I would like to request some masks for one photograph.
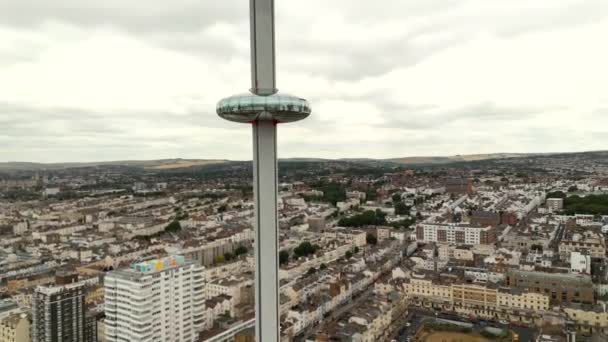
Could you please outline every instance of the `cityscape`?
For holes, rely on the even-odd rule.
[[[282,341],[435,341],[445,336],[475,336],[476,341],[604,341],[608,335],[608,274],[605,237],[608,232],[608,151],[561,154],[500,155],[364,160],[280,159],[278,198],[279,230],[280,324]],[[87,164],[0,164],[0,294],[0,341],[252,341],[254,322],[254,243],[251,162],[188,160],[173,160]]]
[[[0,342],[608,342],[608,98],[606,94],[608,2],[601,0],[539,0],[532,2],[474,0],[300,1],[251,0],[144,2],[129,0],[105,0],[100,2],[11,0],[0,2],[0,104]]]

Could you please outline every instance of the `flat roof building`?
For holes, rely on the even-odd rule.
[[[105,279],[105,314],[106,340],[110,342],[128,341],[135,342],[170,341],[177,342],[193,342],[197,340],[199,332],[205,323],[204,286],[203,267],[193,262],[185,260],[184,256],[170,256],[162,259],[156,259],[133,264],[129,269],[120,270],[108,273]]]

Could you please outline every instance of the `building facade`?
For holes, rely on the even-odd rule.
[[[0,320],[0,342],[30,342],[30,323],[28,318],[26,314],[12,314]]]
[[[450,178],[445,180],[445,190],[447,193],[462,194],[469,194],[473,192],[472,181],[471,179],[459,178]]]
[[[172,342],[192,342],[197,340],[199,332],[205,324],[204,311],[204,286],[203,267],[193,262],[186,261],[183,256],[171,256],[163,259],[157,259],[134,264],[129,269],[110,272],[105,279],[105,314],[106,340],[112,342],[126,341],[137,342],[167,341]]]
[[[592,257],[597,258],[604,258],[606,255],[606,251],[605,244],[603,239],[593,238],[588,239],[580,240],[562,240],[558,247],[559,254],[564,257],[566,257],[572,252],[588,252]]]
[[[80,283],[73,283],[64,285],[44,287],[38,287],[35,291],[32,306],[32,329],[31,333],[33,342],[76,342],[85,341],[84,329],[85,323],[85,291],[84,284]]]
[[[590,276],[581,274],[548,273],[543,272],[516,270],[510,270],[507,275],[507,284],[511,287],[515,287],[530,292],[541,293],[549,296],[551,302],[556,304],[567,303],[583,303],[592,304],[594,300],[593,284]]]
[[[558,211],[562,209],[563,209],[563,201],[565,201],[561,198],[549,198],[546,200],[546,204],[547,208],[553,211]]]
[[[496,242],[496,235],[495,228],[489,226],[483,227],[475,225],[459,223],[422,223],[416,227],[416,236],[418,241],[431,242],[445,242],[449,243],[474,245],[479,244],[492,244]]]
[[[440,309],[444,311],[454,311],[462,314],[497,319],[506,319],[512,321],[521,321],[533,323],[541,318],[544,311],[549,310],[549,297],[543,294],[535,293],[527,293],[516,289],[491,287],[480,284],[456,283],[444,283],[434,280],[413,278],[404,284],[404,290],[411,303],[418,306]]]
[[[490,226],[497,227],[501,222],[501,217],[499,213],[490,211],[485,211],[479,210],[477,211],[473,211],[470,218],[470,223],[473,224],[483,226]]]

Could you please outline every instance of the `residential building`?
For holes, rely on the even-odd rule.
[[[593,333],[596,332],[608,332],[608,313],[604,305],[569,304],[562,309],[566,314],[569,320],[574,321],[579,328],[584,331]]]
[[[30,323],[27,315],[22,313],[23,314],[12,314],[0,320],[0,342],[30,342]]]
[[[570,266],[571,272],[590,274],[591,272],[591,257],[588,253],[574,252],[570,252]]]
[[[216,263],[216,259],[218,256],[222,256],[227,253],[232,253],[236,247],[234,243],[230,241],[223,241],[219,240],[195,246],[190,246],[186,247],[181,250],[180,254],[184,255],[187,259],[196,261],[201,265],[207,267]]]
[[[16,313],[20,313],[21,311],[16,301],[10,300],[0,300],[0,319],[2,319],[12,314]]]
[[[421,223],[416,228],[416,236],[418,241],[431,242],[446,242],[450,243],[474,245],[477,244],[492,244],[496,242],[496,235],[495,228],[488,226],[484,227],[480,226],[462,223]]]
[[[32,312],[32,329],[31,333],[33,342],[80,342],[85,341],[84,329],[85,323],[85,287],[84,283],[72,283],[63,285],[51,286],[43,286],[37,287],[34,294]]]
[[[472,179],[456,178],[450,178],[445,180],[445,190],[447,193],[460,194],[469,194],[473,192],[472,183]]]
[[[554,212],[563,209],[563,205],[564,201],[563,198],[549,198],[547,199],[546,200],[546,204],[547,208]]]
[[[516,270],[510,270],[507,275],[507,284],[512,287],[516,287],[530,292],[541,293],[549,296],[552,303],[585,303],[592,304],[594,301],[593,285],[590,276],[579,274],[549,273],[543,272]]]
[[[575,240],[562,240],[559,245],[558,249],[560,255],[566,257],[572,252],[576,251],[581,252],[586,251],[590,253],[591,257],[598,258],[604,258],[606,255],[606,249],[604,239],[596,238],[585,238],[587,239]]]
[[[105,312],[106,340],[110,342],[128,341],[133,342],[161,341],[176,342],[189,342],[197,340],[197,334],[203,327],[205,323],[204,312],[204,287],[203,268],[194,262],[188,261],[182,256],[170,256],[162,259],[156,259],[133,264],[129,269],[115,271],[108,273],[105,279]]]
[[[478,211],[473,211],[470,217],[470,223],[481,226],[490,226],[494,227],[498,226],[501,222],[501,218],[500,214],[496,212],[488,211],[476,210]]]

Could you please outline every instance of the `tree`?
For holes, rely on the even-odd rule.
[[[320,270],[325,270],[327,267],[328,266],[324,263],[323,262],[320,266]]]
[[[570,196],[564,199],[564,210],[567,215],[580,214],[605,215],[608,215],[608,195],[604,194],[600,195],[589,195],[582,197],[576,195]]]
[[[294,254],[298,257],[307,256],[312,254],[320,247],[316,246],[313,246],[309,241],[305,241],[301,243],[300,244],[300,245],[293,250]]]
[[[234,250],[234,254],[237,256],[242,255],[247,253],[248,251],[247,247],[240,245]]]
[[[306,275],[309,276],[315,273],[316,273],[317,270],[313,267],[312,267],[307,271]]]
[[[228,252],[224,254],[224,259],[227,261],[232,261],[230,260],[234,259],[234,254],[232,253]]]
[[[377,243],[377,237],[371,233],[367,233],[366,238],[367,245],[368,244],[376,245]]]
[[[353,255],[354,254],[350,251],[346,251],[345,256],[346,259],[350,259]]]
[[[223,204],[217,208],[217,211],[218,213],[222,213],[226,211],[227,209],[227,205],[225,204]]]
[[[180,223],[176,220],[175,220],[165,227],[165,232],[176,232],[181,231],[182,228]]]
[[[358,246],[355,246],[353,250],[353,251],[356,255],[357,252],[358,254],[360,250]]]
[[[401,202],[401,194],[399,193],[394,193],[391,198],[392,198],[392,202],[394,203]]]
[[[574,192],[578,191],[578,187],[576,185],[572,185],[574,186],[570,186],[568,189],[568,192]]]
[[[386,224],[386,214],[378,209],[376,211],[368,210],[362,213],[340,219],[338,223],[340,226],[349,227],[360,227],[368,225],[381,225]]]
[[[409,207],[404,203],[400,201],[394,204],[395,214],[396,215],[408,215],[410,211],[411,208]]]
[[[371,201],[376,200],[378,196],[375,188],[370,188],[365,191],[366,195],[366,199],[369,201]]]
[[[555,191],[547,194],[546,198],[566,198],[567,196],[567,194],[561,191]]]
[[[282,266],[283,265],[287,263],[288,263],[289,259],[289,252],[284,250],[283,250],[279,252],[279,262]]]
[[[395,228],[399,229],[400,228],[406,229],[408,228],[416,222],[417,221],[413,218],[409,219],[406,219],[394,222],[393,221],[390,225]]]
[[[423,217],[421,213],[419,212],[416,213],[416,218],[420,220],[424,218]]]

